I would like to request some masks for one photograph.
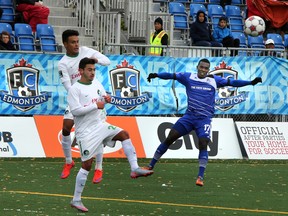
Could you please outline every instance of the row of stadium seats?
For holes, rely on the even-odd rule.
[[[172,2],[178,2],[187,4],[192,3],[210,4],[220,4],[220,0],[154,0],[154,2],[167,2],[165,3]],[[231,3],[231,5],[245,5],[245,0],[232,0]]]
[[[11,42],[21,51],[36,51],[37,49],[36,48],[38,44],[40,48],[40,51],[51,52],[56,52],[58,51],[58,47],[56,43],[56,39],[54,34],[54,30],[52,26],[48,24],[38,24],[37,26],[35,36],[32,32],[32,28],[29,24],[19,23],[15,23],[14,27],[14,31],[13,32],[12,26],[8,23],[0,23],[0,33],[3,31],[7,31],[11,36]]]
[[[212,24],[212,29],[218,25],[219,19],[220,17],[225,15],[228,19],[229,24],[231,31],[243,32],[244,22],[242,15],[242,12],[239,6],[233,5],[226,5],[224,9],[220,5],[212,4],[208,4],[207,7],[203,4],[190,3],[190,7],[189,16],[188,16],[186,11],[186,7],[181,3],[177,2],[169,2],[169,13],[174,15],[174,27],[178,29],[189,29],[189,17],[193,21],[195,21],[196,13],[200,10],[204,11],[207,15],[209,20]]]
[[[234,38],[238,38],[240,41],[240,47],[245,48],[249,47],[252,48],[265,48],[263,35],[260,35],[256,37],[248,36],[247,38],[246,35],[244,33],[238,32],[232,32]],[[267,36],[267,40],[271,38],[274,42],[275,48],[278,49],[285,49],[286,46],[288,49],[288,35],[287,33],[284,37],[284,41],[283,42],[282,37],[280,34],[274,33],[268,33]]]
[[[0,7],[3,11],[2,17],[0,17],[0,23],[14,23],[15,17],[16,16],[13,0],[0,0]]]

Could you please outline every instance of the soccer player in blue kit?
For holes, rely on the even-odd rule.
[[[158,147],[150,163],[146,169],[152,170],[157,162],[168,149],[170,145],[174,143],[178,138],[187,134],[194,130],[198,136],[199,144],[199,153],[198,157],[199,165],[199,170],[196,182],[196,186],[203,186],[204,173],[208,162],[208,154],[207,147],[210,140],[211,121],[214,114],[215,99],[215,95],[217,88],[226,86],[241,87],[249,85],[255,85],[262,81],[261,77],[257,77],[251,81],[227,79],[214,75],[208,75],[210,67],[210,63],[208,59],[202,59],[198,62],[197,69],[197,74],[185,72],[181,73],[169,73],[165,72],[161,73],[150,73],[147,79],[149,83],[152,79],[157,77],[161,79],[175,79],[186,87],[186,91],[188,103],[187,109],[185,113],[173,126],[166,139]]]

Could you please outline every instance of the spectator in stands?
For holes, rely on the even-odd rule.
[[[226,5],[231,5],[232,1],[233,0],[220,0],[220,6],[221,4],[222,8],[225,8]]]
[[[48,7],[44,6],[42,2],[38,0],[16,0],[16,5],[17,3],[16,9],[17,11],[22,13],[23,15],[24,21],[30,25],[32,29],[33,32],[36,32],[36,28],[37,24],[48,24],[48,18],[50,11]]]
[[[220,43],[214,40],[214,39],[211,33],[211,29],[209,24],[207,22],[207,17],[205,16],[205,12],[201,11],[198,11],[196,17],[196,21],[191,24],[190,31],[190,36],[192,40],[192,45],[196,46],[215,47],[221,47],[224,46]]]
[[[10,39],[11,39],[11,38],[10,34],[6,31],[2,31],[1,35],[0,36],[0,50],[16,50]]]
[[[1,7],[0,9],[0,20],[1,18],[3,13],[3,9]]]
[[[161,46],[168,45],[168,35],[163,29],[163,21],[159,16],[156,20],[155,18],[154,24],[155,32],[153,33],[151,33],[150,40],[150,45],[157,46]],[[151,46],[149,54],[152,55],[162,56],[165,55],[166,50],[164,48],[160,48],[152,47]]]
[[[273,48],[275,48],[274,41],[273,39],[268,39],[265,43],[265,48],[271,50],[262,51],[260,54],[260,56],[272,56],[277,57],[277,53],[274,51],[270,49],[275,49]]]
[[[223,44],[224,47],[239,47],[240,43],[240,41],[239,39],[235,39],[233,38],[231,30],[227,27],[228,20],[227,17],[223,16],[219,18],[219,21],[218,26],[214,28],[213,34],[213,38],[218,42]],[[231,56],[238,55],[238,50],[236,50],[234,54],[232,51]]]

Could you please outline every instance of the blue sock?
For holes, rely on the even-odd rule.
[[[149,165],[150,167],[154,168],[154,167],[157,162],[161,157],[167,150],[169,147],[169,146],[163,143],[161,143],[158,147],[154,155],[154,156]]]
[[[202,177],[203,178],[204,178],[204,174],[208,161],[208,151],[206,150],[200,150],[198,158],[199,164],[199,169],[198,176]]]

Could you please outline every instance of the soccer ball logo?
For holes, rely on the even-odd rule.
[[[218,89],[218,96],[221,98],[226,98],[230,96],[232,92],[226,87],[222,87]]]
[[[26,86],[22,87],[24,86],[19,86],[18,89],[18,96],[21,97],[28,97],[32,96],[32,93],[28,87]]]
[[[265,29],[265,23],[263,19],[261,17],[257,16],[251,16],[245,20],[244,29],[245,34],[255,37],[264,33]]]
[[[122,98],[129,98],[134,96],[134,92],[132,88],[131,87],[123,86],[121,89],[121,90],[120,94]]]

